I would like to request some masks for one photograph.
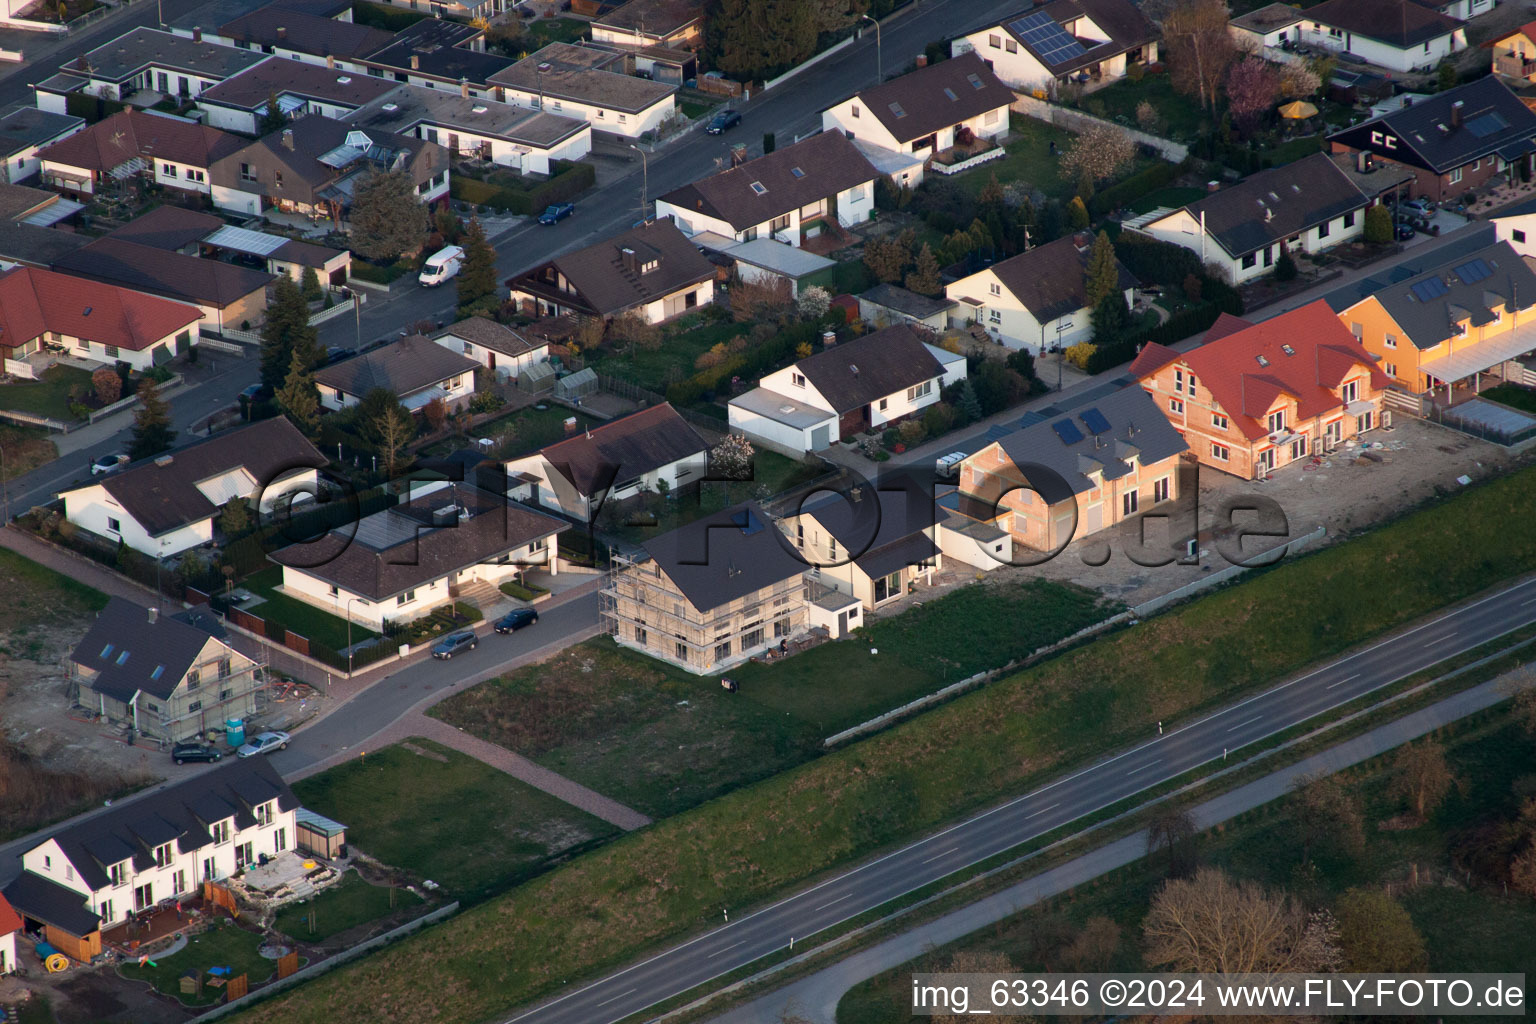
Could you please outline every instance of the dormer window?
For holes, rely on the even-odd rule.
[[[1257,362],[1260,367],[1267,367],[1270,365],[1268,360],[1264,355],[1260,354],[1255,357]]]
[[[1346,404],[1352,403],[1358,399],[1358,393],[1359,383],[1356,379],[1345,383],[1341,389],[1341,395],[1342,401]]]

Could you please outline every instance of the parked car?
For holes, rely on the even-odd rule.
[[[257,735],[238,748],[237,753],[241,758],[267,753],[273,750],[285,750],[291,737],[287,732],[279,731],[266,731]]]
[[[553,225],[564,219],[573,215],[576,208],[573,202],[550,204],[537,219],[541,225]]]
[[[248,386],[241,391],[240,398],[249,403],[255,402],[259,397],[263,390],[263,384],[257,383]]]
[[[967,456],[965,452],[956,451],[937,458],[935,465],[936,473],[941,477],[948,478],[953,476],[958,470],[959,465]]]
[[[524,627],[536,624],[538,620],[538,614],[531,608],[519,608],[511,611],[494,623],[494,628],[497,633],[508,634]]]
[[[1398,220],[1395,224],[1395,234],[1398,241],[1406,241],[1411,239],[1415,236],[1416,232],[1414,225],[1405,221]]]
[[[434,659],[448,660],[455,654],[467,650],[472,650],[477,647],[478,639],[475,633],[471,630],[464,630],[446,636],[439,640],[431,649],[431,654]]]
[[[449,245],[436,252],[426,260],[418,276],[419,283],[424,287],[434,287],[442,284],[458,274],[466,252],[461,246]]]
[[[217,762],[222,758],[224,752],[214,747],[199,743],[178,743],[173,746],[171,753],[172,758],[177,765],[185,764],[190,761]]]
[[[716,113],[706,126],[705,130],[708,134],[717,135],[742,123],[742,116],[739,112],[732,109],[726,109]]]
[[[1425,218],[1433,217],[1434,207],[1428,200],[1417,198],[1403,201],[1397,204],[1397,209],[1400,214],[1406,213]]]
[[[353,350],[340,346],[329,346],[326,351],[326,365],[330,365],[344,360],[351,357],[354,353]]]
[[[114,472],[128,464],[130,460],[128,455],[121,453],[113,453],[96,459],[91,466],[91,475],[96,475]]]

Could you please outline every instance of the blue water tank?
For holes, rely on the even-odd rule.
[[[242,719],[227,719],[225,723],[226,735],[226,740],[231,747],[239,747],[245,743],[244,723]]]

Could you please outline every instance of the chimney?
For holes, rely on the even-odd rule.
[[[1211,180],[1207,182],[1207,193],[1213,193],[1219,191],[1220,187],[1220,183],[1219,180]]]
[[[632,273],[639,273],[638,259],[635,250],[626,246],[620,249],[621,261],[624,267]]]
[[[328,69],[334,70],[335,66],[335,60],[334,55],[327,54],[326,59],[326,65]]]
[[[410,60],[410,68],[413,70],[419,70],[420,66],[420,59],[419,54],[412,53]]]
[[[1450,120],[1450,126],[1453,131],[1459,129],[1462,124],[1462,119],[1464,104],[1463,100],[1454,101],[1451,107]]]
[[[1364,173],[1370,172],[1374,169],[1373,165],[1372,154],[1367,151],[1359,151],[1357,155],[1356,163],[1357,167],[1357,172]]]
[[[292,129],[283,129],[282,142],[283,147],[291,151],[295,149],[294,136]]]
[[[285,40],[287,31],[286,26],[278,26],[276,29],[276,35],[279,40]]]
[[[462,98],[469,98],[469,85],[466,77],[461,77],[459,88],[460,88],[460,94]]]
[[[928,59],[926,53],[921,53],[916,56],[915,63],[916,68],[920,69],[926,67],[928,63]]]
[[[202,39],[202,27],[194,26],[192,30],[192,41],[195,43],[201,43]]]
[[[158,608],[152,607],[148,609],[148,622],[152,625],[157,621],[158,613]]]
[[[822,339],[824,347],[831,347],[835,346],[837,339],[835,331],[829,329],[823,332]]]

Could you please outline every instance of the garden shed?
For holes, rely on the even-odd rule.
[[[295,814],[295,841],[298,849],[312,855],[332,860],[346,856],[346,826],[306,808],[299,808]]]

